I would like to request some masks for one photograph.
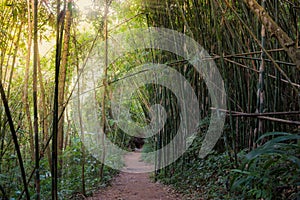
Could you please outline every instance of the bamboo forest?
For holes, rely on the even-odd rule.
[[[28,199],[149,200],[195,200],[218,199],[300,200],[300,0],[0,0],[0,199],[7,200]]]

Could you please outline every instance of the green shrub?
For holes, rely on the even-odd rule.
[[[229,194],[226,187],[227,177],[229,173],[231,164],[228,155],[225,153],[219,154],[221,153],[214,152],[204,159],[191,159],[185,155],[169,168],[171,176],[165,176],[165,173],[161,173],[156,177],[166,184],[171,184],[175,188],[181,192],[184,193],[187,199],[230,199]],[[192,158],[195,156],[191,154]]]
[[[262,198],[265,199],[295,199],[299,194],[298,190],[300,182],[300,145],[296,143],[300,138],[300,136],[287,133],[272,132],[264,135],[257,141],[258,143],[269,137],[273,138],[249,153],[242,158],[242,164],[240,168],[232,170],[231,191],[245,198],[256,199]]]

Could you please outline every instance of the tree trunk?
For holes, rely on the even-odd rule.
[[[63,148],[64,128],[64,110],[65,104],[64,106],[65,94],[65,84],[66,80],[67,66],[69,51],[70,31],[71,24],[72,20],[71,15],[71,6],[72,0],[68,0],[65,19],[64,36],[63,48],[62,53],[60,71],[59,75],[58,96],[58,106],[59,104],[58,110],[58,114],[59,118],[58,127],[58,155],[59,157],[62,153]],[[62,161],[60,158],[60,163],[62,168]]]
[[[108,22],[107,17],[108,19],[108,13],[109,5],[111,1],[110,0],[106,0],[105,2],[104,21],[104,30],[105,50],[105,60],[103,84],[103,90],[102,109],[101,126],[103,131],[102,140],[101,138],[102,144],[103,152],[102,154],[100,170],[100,176],[102,180],[104,174],[103,174],[105,158],[106,151],[105,147],[104,142],[106,131],[106,108],[105,110],[106,103],[106,99],[107,93],[106,95],[107,87],[107,78],[108,58]]]
[[[2,83],[2,81],[0,81],[0,89],[1,97],[5,110],[11,132],[17,154],[18,159],[20,167],[22,180],[23,182],[25,192],[27,200],[30,200],[30,196],[27,185],[25,169],[24,167],[22,158],[20,148],[18,141],[16,130],[15,130],[11,114],[8,104],[8,103],[4,90]]]
[[[15,44],[15,48],[13,54],[12,66],[9,78],[8,87],[7,95],[7,99],[9,99],[10,95],[11,84],[13,76],[13,74],[16,62],[16,59],[18,55],[19,45],[20,38],[23,26],[24,23],[22,22],[19,27],[18,33],[17,36],[17,40]]]
[[[32,36],[32,27],[30,7],[31,2],[28,0],[27,4],[28,10],[28,38],[26,63],[25,67],[25,71],[24,84],[22,101],[27,119],[29,129],[29,133],[30,151],[31,159],[34,160],[34,149],[33,134],[33,130],[31,117],[30,108],[28,100],[28,84],[29,76],[30,60],[31,56]]]
[[[64,23],[60,15],[61,0],[57,0],[57,11],[56,15],[57,19],[56,24],[56,47],[55,68],[55,85],[54,94],[53,111],[53,115],[52,144],[52,156],[51,167],[52,187],[52,191],[51,189],[52,196],[52,200],[57,200],[58,198],[58,183],[57,164],[58,166],[57,159],[57,152],[58,136],[57,138],[58,132],[58,120],[59,118],[58,113],[59,85],[59,77],[60,69],[61,53],[62,39],[63,31],[61,27]]]
[[[38,0],[33,0],[33,10],[34,30],[34,45],[33,66],[33,99],[34,119],[34,125],[35,145],[35,165],[36,171],[35,169],[36,174],[35,178],[36,198],[38,200],[40,199],[40,186],[39,165],[39,140],[38,119],[38,115],[37,94],[37,75],[38,55],[38,5]]]
[[[49,111],[46,104],[46,94],[44,85],[43,80],[42,71],[41,69],[40,58],[38,54],[38,76],[40,91],[40,105],[41,103],[40,118],[43,120],[41,121],[42,125],[43,145],[43,149],[46,148],[46,153],[49,165],[50,166],[52,165],[51,160],[51,156],[49,144],[48,146],[47,143],[49,139],[49,123],[47,118]]]
[[[297,47],[297,43],[292,40],[287,34],[287,33],[283,31],[281,27],[279,27],[277,23],[272,19],[264,8],[258,4],[256,0],[244,0],[244,1],[249,8],[250,8],[252,12],[256,14],[256,15],[263,24],[265,27],[265,29],[269,31],[271,35],[274,35],[277,39],[280,44],[284,49],[293,62],[294,62],[299,70],[300,70],[300,51]]]
[[[259,69],[258,92],[257,90],[257,108],[256,112],[259,113],[263,113],[264,111],[265,91],[265,82],[264,84],[265,78],[265,62],[264,60],[265,54],[262,50],[261,57],[261,61]],[[257,145],[255,142],[260,135],[263,134],[264,130],[264,123],[262,119],[257,119],[257,126],[255,130],[255,137],[253,142],[253,146],[255,149]],[[265,48],[265,27],[266,26],[262,25],[261,34],[261,44],[262,48]],[[263,10],[265,5],[265,0],[263,0],[262,2]]]
[[[82,120],[81,104],[80,99],[80,81],[78,81],[77,95],[78,107],[78,114],[80,129],[82,143],[81,146],[82,155],[81,170],[82,191],[82,195],[86,195],[85,182],[85,155],[84,136],[84,132]],[[75,57],[76,63],[77,76],[78,76],[79,78],[80,74],[79,57],[78,52],[76,40],[77,40],[76,34],[76,30],[74,33]]]

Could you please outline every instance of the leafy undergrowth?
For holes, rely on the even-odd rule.
[[[227,176],[229,174],[230,164],[228,157],[225,153],[223,154],[215,154],[211,155],[204,160],[195,160],[188,163],[185,159],[181,159],[176,163],[175,167],[170,169],[172,174],[169,178],[164,177],[163,173],[159,174],[157,177],[162,183],[167,184],[171,184],[175,189],[184,194],[186,199],[231,199],[229,195],[228,188],[226,185],[228,185]]]
[[[86,196],[91,196],[93,192],[98,190],[100,186],[101,187],[107,186],[112,178],[116,175],[117,171],[111,168],[104,166],[103,174],[103,178],[101,180],[99,172],[99,168],[102,164],[95,158],[86,152],[84,161],[81,147],[82,143],[81,144],[80,140],[75,139],[72,146],[68,146],[63,153],[62,157],[63,163],[63,167],[61,171],[61,177],[59,180],[59,189],[58,194],[60,199],[84,199],[84,196],[82,186],[82,162],[85,162],[84,169],[84,176]],[[47,200],[51,195],[51,176],[47,166],[48,163],[44,160],[41,167],[41,192],[42,190],[41,197]],[[120,156],[114,159],[121,160]]]
[[[259,142],[268,137],[274,138],[265,143],[261,146],[242,157],[242,161],[240,167],[231,171],[231,189],[235,194],[248,199],[283,199],[292,200],[300,198],[300,147],[299,143],[300,135],[285,133],[278,133],[276,132],[263,135],[258,141]]]
[[[235,168],[227,153],[219,153],[215,152],[203,159],[192,157],[193,153],[190,149],[183,157],[171,165],[161,170],[156,177],[163,183],[171,185],[177,190],[184,194],[186,199],[250,199],[273,200],[282,199],[295,200],[300,198],[300,147],[299,142],[300,136],[286,133],[268,133],[261,137],[257,142],[266,139],[266,141],[263,145],[248,153],[244,151],[239,152],[237,156],[238,160],[238,167]]]

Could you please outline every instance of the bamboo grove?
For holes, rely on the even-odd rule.
[[[149,26],[165,27],[179,31],[192,37],[207,49],[219,68],[226,86],[228,110],[222,110],[228,115],[222,139],[215,148],[218,153],[226,151],[233,169],[242,164],[239,155],[243,151],[249,152],[273,137],[267,137],[257,142],[258,138],[268,132],[287,132],[299,135],[299,63],[299,56],[299,50],[298,46],[299,38],[299,15],[298,2],[280,1],[263,1],[259,2],[253,1],[215,1],[167,1],[163,3],[156,1],[147,1],[147,6],[149,13],[147,20]],[[192,84],[198,96],[202,120],[199,129],[199,137],[203,137],[209,123],[209,116],[212,109],[207,88],[203,80],[186,62],[175,63],[174,68],[182,73]],[[159,134],[157,149],[167,144],[176,132],[180,119],[176,103],[171,91],[162,88],[160,89],[153,89],[155,102],[163,102],[163,105],[169,109],[170,120],[164,130]],[[190,167],[189,163],[203,162],[195,157],[200,146],[195,143],[195,149],[181,157],[181,160],[157,173],[157,177],[162,177],[168,182],[172,182],[172,176],[185,173]],[[154,58],[159,62],[170,61],[172,57],[166,58],[159,55]],[[293,48],[293,57],[289,52],[288,47]],[[291,47],[287,44],[287,40],[291,41]],[[230,181],[230,174],[228,179],[223,182]],[[248,182],[248,186],[255,182]],[[272,189],[273,194],[277,193]],[[163,162],[163,157],[159,162]],[[225,172],[221,171],[219,175]],[[210,178],[214,179],[212,174]]]
[[[7,199],[50,199],[83,198],[88,196],[100,186],[105,186],[117,171],[104,165],[102,160],[98,160],[89,154],[82,141],[83,123],[76,127],[69,104],[73,93],[80,92],[78,88],[72,87],[73,79],[87,63],[91,52],[114,34],[140,27],[158,27],[172,29],[192,38],[207,50],[222,76],[227,97],[226,101],[227,109],[217,111],[227,115],[222,135],[213,151],[206,158],[198,158],[199,151],[209,125],[211,112],[219,108],[213,108],[208,89],[204,80],[188,61],[180,58],[170,52],[147,49],[129,53],[109,66],[107,52],[111,46],[105,43],[105,51],[103,76],[100,82],[101,89],[94,97],[99,109],[98,118],[106,137],[123,149],[127,149],[132,138],[121,130],[112,115],[111,107],[112,93],[117,82],[127,78],[125,73],[139,64],[149,62],[166,64],[182,74],[191,85],[196,94],[201,112],[197,135],[188,151],[172,164],[161,169],[168,157],[168,152],[156,155],[154,179],[172,185],[179,190],[187,193],[197,199],[235,199],[239,198],[258,199],[295,199],[299,196],[300,152],[299,142],[300,124],[300,54],[299,46],[300,31],[300,2],[296,0],[280,0],[276,1],[256,0],[133,0],[129,1],[115,0],[99,0],[91,1],[91,11],[83,15],[76,1],[70,0],[2,0],[0,7],[0,47],[1,51],[0,88],[1,97],[0,124],[0,198]],[[167,115],[166,123],[159,133],[145,140],[143,151],[148,152],[160,149],[169,143],[174,137],[180,125],[182,115],[178,100],[171,90],[160,85],[148,84],[136,91],[130,104],[132,117],[137,123],[145,125],[152,120],[148,109],[155,104],[160,104],[165,108]],[[145,157],[145,161],[153,159]],[[84,81],[77,84],[85,85]],[[40,46],[47,46],[46,50]]]

